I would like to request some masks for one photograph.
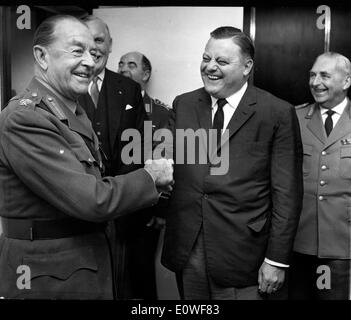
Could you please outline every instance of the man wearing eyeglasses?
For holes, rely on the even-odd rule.
[[[34,38],[35,76],[24,93],[12,99],[0,115],[0,213],[3,232],[0,237],[0,297],[8,298],[55,299],[111,299],[115,297],[116,283],[113,274],[113,261],[111,251],[111,243],[106,230],[106,221],[157,203],[160,192],[171,190],[172,178],[172,163],[164,159],[151,161],[142,168],[125,175],[101,177],[102,161],[97,137],[85,112],[77,102],[78,96],[87,92],[94,70],[96,55],[96,48],[93,37],[86,26],[79,20],[71,16],[54,16],[44,21],[37,29]]]

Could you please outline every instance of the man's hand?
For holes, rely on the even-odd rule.
[[[281,288],[284,282],[285,276],[285,270],[286,268],[279,267],[271,265],[265,262],[263,262],[259,270],[258,279],[259,287],[259,291],[262,293],[267,293],[269,294],[274,293]]]
[[[172,185],[174,184],[173,175],[173,165],[174,163],[172,159],[166,159],[162,158],[155,160],[147,160],[145,163],[144,169],[151,175],[159,192],[168,192],[172,191]]]

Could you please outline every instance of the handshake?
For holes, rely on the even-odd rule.
[[[144,169],[151,175],[155,183],[156,187],[159,192],[162,192],[167,194],[172,191],[172,185],[174,184],[173,175],[173,167],[174,161],[171,159],[160,158],[162,159],[153,160],[149,159],[145,163]]]

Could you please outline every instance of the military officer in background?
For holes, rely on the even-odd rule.
[[[78,96],[87,92],[94,70],[96,55],[96,48],[93,37],[85,24],[71,16],[54,16],[44,21],[35,32],[33,50],[35,61],[35,75],[25,92],[12,99],[0,115],[0,213],[3,232],[0,237],[0,296],[7,298],[71,299],[111,299],[115,297],[116,283],[113,276],[113,263],[109,241],[106,231],[106,221],[157,203],[160,191],[169,191],[172,178],[172,165],[168,160],[150,161],[144,167],[124,175],[101,177],[101,157],[97,138],[85,113],[77,101]]]
[[[326,52],[317,57],[310,71],[309,86],[315,102],[311,104],[306,104],[296,107],[297,116],[300,124],[304,156],[303,162],[304,192],[303,207],[295,240],[293,259],[290,269],[289,289],[290,293],[290,299],[349,299],[350,271],[351,193],[351,105],[347,95],[351,82],[351,65],[349,59],[340,54],[332,52]]]
[[[143,299],[152,300],[157,298],[155,270],[155,257],[160,231],[165,223],[163,216],[167,204],[166,200],[161,199],[158,205],[144,210],[144,220],[140,219],[134,221],[130,223],[128,233],[129,237],[126,248],[126,272],[127,276],[130,280],[130,284],[134,297]],[[146,113],[148,117],[152,122],[152,127],[153,131],[166,127],[170,114],[169,107],[157,99],[151,98],[146,91],[146,88],[151,76],[152,68],[151,63],[145,55],[139,52],[130,52],[125,54],[121,57],[119,62],[118,73],[132,79],[140,84]]]
[[[152,67],[151,63],[147,57],[143,54],[139,52],[129,52],[122,56],[120,59],[118,67],[118,73],[130,78],[139,83],[141,87],[145,109],[148,116],[151,121],[152,119],[153,129],[156,130],[162,128],[166,126],[169,118],[169,109],[171,108],[159,100],[150,97],[146,91],[147,83],[148,85],[151,75],[152,71]]]

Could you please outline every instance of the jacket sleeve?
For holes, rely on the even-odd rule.
[[[302,162],[303,157],[300,130],[298,120],[294,108],[290,106],[280,108],[276,113],[278,120],[276,125],[272,148],[271,159],[271,178],[272,210],[270,234],[266,255],[266,258],[284,264],[288,264],[297,228],[302,207],[303,191]]]
[[[88,174],[86,159],[77,157],[82,146],[70,144],[56,125],[41,113],[29,108],[21,108],[13,111],[6,119],[0,141],[7,164],[22,182],[34,193],[42,198],[62,212],[80,219],[99,222],[111,219],[157,203],[158,194],[151,176],[142,168],[125,175],[101,178],[93,174]]]

